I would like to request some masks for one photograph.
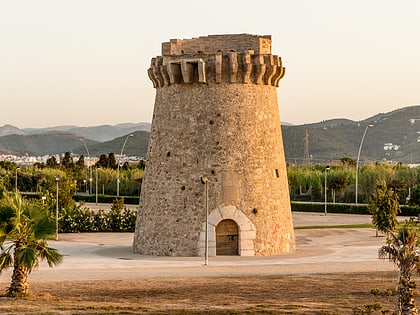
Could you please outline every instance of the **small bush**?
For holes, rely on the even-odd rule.
[[[373,288],[372,290],[371,288],[371,293],[375,295],[380,295],[381,290],[378,288]]]
[[[356,315],[366,315],[373,314],[375,310],[376,311],[382,310],[383,308],[382,304],[380,302],[376,302],[374,303],[366,304],[362,307],[355,307],[353,310],[353,314]],[[382,311],[382,313],[386,312],[388,311]]]
[[[383,291],[378,288],[374,288],[370,290],[373,295],[387,296],[391,296],[395,295],[395,290],[389,288],[384,290]]]

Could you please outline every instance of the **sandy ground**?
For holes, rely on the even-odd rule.
[[[79,314],[293,314],[380,314],[389,313],[396,308],[396,295],[372,294],[372,289],[382,292],[395,289],[398,274],[393,264],[377,258],[378,248],[385,243],[385,236],[376,237],[374,229],[329,228],[325,229],[298,229],[303,226],[332,225],[370,223],[371,218],[367,216],[305,213],[293,213],[298,251],[285,255],[262,257],[210,257],[208,266],[203,266],[203,257],[152,257],[131,253],[132,233],[104,233],[60,234],[59,241],[51,241],[50,245],[58,249],[64,256],[64,262],[53,270],[42,264],[29,278],[32,294],[24,299],[11,299],[0,295],[0,314],[6,314],[60,315]],[[4,291],[9,285],[11,270],[0,275],[0,290]],[[420,304],[419,294],[416,290],[416,302]],[[369,312],[374,305],[378,307],[374,313]]]

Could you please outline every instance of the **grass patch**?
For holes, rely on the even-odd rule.
[[[374,228],[376,227],[372,224],[370,223],[367,223],[363,224],[356,224],[338,225],[327,225],[311,226],[307,226],[295,227],[295,229],[322,229],[341,228]]]

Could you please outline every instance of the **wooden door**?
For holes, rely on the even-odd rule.
[[[216,230],[216,255],[239,255],[238,249],[239,235],[238,231],[238,227],[235,221],[229,219],[227,220],[223,220],[217,225]]]

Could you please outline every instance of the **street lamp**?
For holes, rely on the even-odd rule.
[[[95,186],[96,203],[97,206],[98,203],[98,171],[99,167],[96,167],[96,171]]]
[[[86,143],[84,139],[83,138],[79,138],[79,139],[84,145],[87,153],[88,167],[89,176],[90,187],[89,194],[93,193],[92,192],[92,167],[91,169],[89,161],[90,159],[90,154]]]
[[[364,132],[362,137],[361,140],[358,152],[356,166],[356,174],[355,193],[355,204],[358,204],[358,176],[359,162],[361,151],[366,134],[369,127],[373,127],[373,125],[367,125]]]
[[[324,174],[324,214],[326,217],[327,213],[327,171],[331,169],[330,168],[328,165],[325,167]]]
[[[206,185],[205,186],[206,197],[205,202],[206,207],[205,224],[205,255],[204,265],[208,265],[208,183],[209,181],[207,177],[201,177],[201,183]]]
[[[15,189],[17,192],[18,188],[18,171],[20,168],[21,167],[17,167],[15,170]]]
[[[83,179],[84,192],[86,195],[87,191],[87,188],[86,181],[87,183],[86,179]]]
[[[119,187],[120,179],[119,175],[120,161],[121,158],[126,144],[129,137],[133,137],[133,134],[129,134],[125,139],[125,140],[122,147],[120,155],[118,158],[117,171],[117,197],[119,197]]]
[[[58,241],[59,240],[58,235],[58,226],[59,208],[59,188],[58,190],[60,178],[58,177],[56,177],[56,210],[56,241]]]

